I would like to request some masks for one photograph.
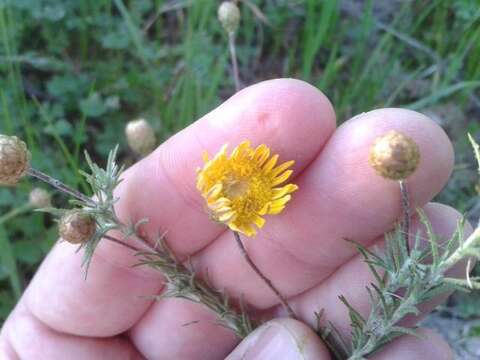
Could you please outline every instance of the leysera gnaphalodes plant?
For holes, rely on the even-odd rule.
[[[210,216],[216,221],[224,224],[233,231],[234,237],[245,260],[256,273],[276,295],[291,317],[296,316],[285,298],[267,276],[263,274],[250,257],[240,238],[240,233],[250,237],[256,234],[255,227],[262,228],[265,223],[264,215],[275,215],[281,213],[292,197],[291,194],[299,188],[294,184],[281,185],[292,175],[293,171],[289,169],[295,162],[290,160],[277,166],[279,155],[270,156],[270,150],[264,143],[253,149],[248,141],[244,141],[228,155],[226,144],[211,160],[208,154],[204,154],[205,165],[197,171],[197,188],[205,199]]]
[[[37,210],[48,212],[58,217],[59,227],[59,235],[62,240],[78,246],[84,257],[83,265],[86,278],[88,269],[96,249],[100,241],[109,241],[133,251],[138,257],[138,265],[149,266],[161,273],[166,279],[165,290],[159,297],[174,297],[183,298],[206,306],[216,314],[218,324],[232,330],[240,339],[245,337],[253,330],[254,325],[244,311],[232,305],[227,295],[211,287],[203,281],[196,277],[194,270],[177,260],[168,246],[164,236],[158,235],[153,245],[140,235],[138,229],[148,219],[143,219],[135,223],[124,223],[117,216],[114,205],[119,200],[113,193],[120,181],[123,168],[118,166],[116,162],[117,148],[110,152],[105,169],[98,166],[85,154],[91,173],[81,172],[90,186],[94,196],[91,198],[42,172],[32,167],[30,163],[30,154],[24,142],[15,137],[0,134],[0,185],[15,186],[24,176],[29,175],[43,181],[64,193],[73,196],[71,209],[58,209],[51,207],[50,199],[44,191],[36,191],[32,193],[31,200],[22,212],[34,208],[45,207]],[[7,219],[19,213],[18,209],[3,219]],[[109,233],[114,229],[120,237],[114,237]],[[152,140],[149,134],[148,150],[151,150]],[[132,125],[126,131],[127,135],[132,132]],[[139,140],[138,136],[134,139]]]
[[[330,323],[324,327],[319,327],[319,334],[327,343],[337,359],[357,360],[366,358],[400,335],[416,335],[415,328],[406,327],[400,323],[406,316],[420,314],[419,306],[437,296],[457,289],[467,291],[480,288],[480,279],[468,277],[470,266],[466,270],[466,279],[449,278],[447,271],[461,260],[469,261],[473,257],[480,258],[480,227],[476,229],[467,239],[463,238],[464,220],[459,221],[457,228],[451,238],[443,244],[439,244],[439,239],[435,234],[429,221],[421,210],[417,210],[420,219],[425,228],[427,246],[420,244],[426,240],[420,233],[415,234],[412,249],[408,245],[409,217],[408,206],[407,177],[414,173],[421,159],[421,154],[414,140],[404,134],[392,131],[374,141],[370,153],[369,162],[378,174],[388,181],[399,181],[402,198],[403,212],[402,220],[392,232],[385,234],[385,249],[381,251],[368,249],[358,243],[354,243],[361,254],[374,277],[375,282],[366,288],[371,304],[370,314],[364,316],[352,306],[344,296],[340,296],[340,300],[347,306],[351,322],[351,337],[347,339]],[[478,144],[469,136],[477,158],[480,172],[480,153]]]

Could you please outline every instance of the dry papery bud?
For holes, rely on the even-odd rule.
[[[150,124],[146,120],[142,119],[134,120],[127,123],[125,130],[126,135],[128,144],[133,151],[143,156],[147,155],[155,149],[156,143],[156,139],[155,134]]]
[[[81,212],[77,210],[73,210],[64,214],[59,223],[59,234],[62,239],[70,243],[75,244],[79,244],[87,242],[95,234],[96,228],[96,223],[95,219],[91,216],[87,214]]]
[[[30,205],[34,208],[46,208],[51,207],[51,196],[49,192],[44,189],[40,188],[35,188],[30,192],[29,197],[29,201]]]
[[[420,159],[420,152],[418,146],[413,139],[397,131],[393,130],[376,139],[370,150],[369,159],[369,163],[375,170],[382,177],[394,180],[401,180],[405,179],[415,172],[418,166]]]
[[[225,30],[229,33],[233,33],[237,30],[240,19],[240,11],[237,5],[232,1],[225,1],[219,6],[218,11],[218,18],[222,25]]]
[[[30,154],[25,143],[16,137],[0,134],[0,185],[4,185],[11,186],[16,184],[25,174],[29,167],[30,158]]]

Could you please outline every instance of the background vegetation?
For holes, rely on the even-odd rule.
[[[101,162],[112,147],[120,141],[123,161],[130,163],[133,159],[126,146],[123,134],[125,123],[134,118],[143,117],[149,120],[160,139],[165,139],[219,104],[233,93],[226,36],[216,17],[219,0],[0,0],[0,133],[15,134],[27,141],[36,167],[82,190],[87,190],[77,171],[86,167],[81,150],[85,148]],[[387,1],[322,0],[241,0],[242,17],[237,43],[241,79],[244,85],[275,77],[296,77],[310,82],[328,95],[336,108],[339,121],[376,107],[401,106],[425,112],[445,128],[455,143],[458,163],[455,173],[439,200],[459,208],[473,218],[480,216],[480,202],[475,187],[475,173],[465,133],[480,134],[480,0]],[[6,220],[1,216],[23,206],[34,183],[24,180],[16,189],[0,189],[0,320],[6,317],[41,260],[56,239],[56,227],[44,214],[26,212]],[[455,298],[447,311],[457,317],[478,317],[480,309],[479,293]],[[63,201],[60,196],[53,201],[61,207]]]

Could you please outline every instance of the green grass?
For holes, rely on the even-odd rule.
[[[15,134],[27,141],[36,167],[72,185],[85,190],[85,185],[75,173],[86,166],[81,152],[85,147],[96,159],[103,159],[111,148],[119,141],[124,161],[130,158],[122,135],[125,123],[133,118],[144,117],[150,121],[161,139],[167,138],[219,104],[233,93],[233,81],[230,75],[227,39],[216,18],[217,0],[135,0],[91,0],[66,2],[62,0],[6,0],[0,4],[0,133]],[[325,92],[335,106],[340,122],[358,113],[385,106],[400,106],[422,111],[447,103],[460,108],[467,118],[465,125],[477,132],[480,109],[480,10],[470,1],[439,1],[395,2],[399,7],[395,8],[385,2],[367,1],[360,7],[356,1],[281,0],[275,1],[250,0],[261,16],[244,3],[237,44],[241,79],[247,84],[274,77],[294,77],[306,80]],[[55,227],[49,218],[37,213],[20,214],[0,226],[0,319],[6,316],[55,238]],[[15,189],[0,189],[0,215],[24,205],[33,183],[25,181]],[[456,188],[450,187],[444,199],[465,211],[470,207],[468,200],[475,195],[469,183]],[[464,139],[459,139],[459,149],[466,148]],[[60,206],[65,204],[61,196],[54,200]]]

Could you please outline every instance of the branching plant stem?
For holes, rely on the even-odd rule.
[[[445,269],[449,269],[465,257],[470,255],[474,256],[472,249],[479,248],[480,246],[480,226],[478,226],[474,232],[450,255],[448,259],[447,259],[441,264]],[[472,252],[472,254],[469,253]]]
[[[87,204],[91,205],[95,205],[95,202],[90,198],[77,190],[72,188],[60,181],[34,168],[30,167],[27,171],[27,174],[40,180],[67,194],[68,194]]]
[[[259,268],[258,268],[250,257],[242,241],[238,232],[233,231],[234,237],[243,257],[249,265],[255,272],[271,290],[277,297],[287,312],[289,316],[295,319],[297,318],[295,313],[284,296],[281,293],[273,284],[271,280],[261,272]]]

